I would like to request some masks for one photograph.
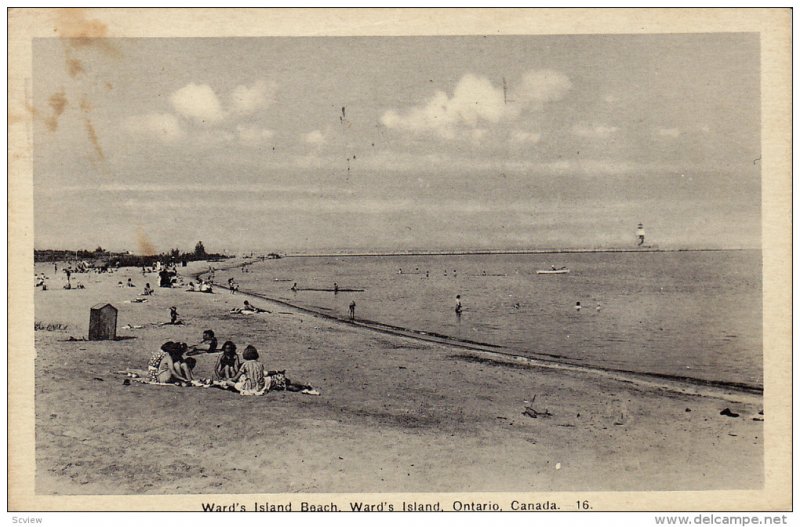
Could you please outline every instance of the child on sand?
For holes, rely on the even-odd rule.
[[[213,330],[208,329],[203,332],[202,340],[199,343],[192,346],[191,349],[193,353],[215,353],[217,350],[217,345],[218,343]]]
[[[234,343],[230,341],[226,341],[222,347],[222,352],[214,368],[215,380],[224,381],[231,379],[238,373],[242,365],[239,357],[236,351],[236,347]]]
[[[180,322],[178,318],[179,315],[175,306],[171,306],[173,307],[170,307],[170,324],[179,324]]]
[[[242,395],[260,395],[268,391],[270,386],[267,381],[268,379],[265,373],[263,364],[258,362],[259,354],[254,346],[248,345],[245,349],[243,355],[244,362],[237,373],[226,383],[234,388]]]

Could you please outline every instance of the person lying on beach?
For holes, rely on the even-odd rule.
[[[199,291],[202,292],[210,293],[212,292],[212,288],[209,282],[205,281],[203,281],[200,285]]]
[[[197,363],[193,358],[184,358],[185,344],[169,341],[162,345],[159,351],[153,354],[148,364],[148,381],[155,383],[178,383],[182,385],[191,384],[193,380],[192,375],[192,371]]]
[[[242,308],[232,308],[230,312],[232,313],[245,314],[247,315],[252,314],[267,312],[267,311],[256,307],[249,303],[246,299]]]
[[[242,365],[239,356],[236,352],[236,345],[231,341],[226,341],[222,347],[222,353],[219,357],[214,369],[215,380],[220,381],[226,381],[232,379],[239,371]]]
[[[268,378],[265,374],[264,365],[258,361],[259,355],[256,348],[252,345],[248,345],[243,352],[244,363],[242,363],[237,373],[226,382],[226,385],[235,389],[242,395],[261,395],[269,390],[270,385],[267,382]]]
[[[193,354],[198,353],[215,353],[217,350],[217,345],[218,343],[213,330],[208,329],[203,332],[202,340],[197,344],[191,346],[191,351]]]

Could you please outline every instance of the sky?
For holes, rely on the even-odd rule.
[[[210,252],[269,252],[630,247],[635,244],[637,223],[644,223],[648,243],[663,248],[760,248],[760,79],[758,34],[711,34],[546,36],[239,38],[35,39],[33,50],[34,227],[36,248],[102,248],[145,253],[192,249],[200,239]]]

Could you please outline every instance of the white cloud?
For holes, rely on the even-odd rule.
[[[496,87],[485,77],[479,77],[472,74],[466,74],[458,82],[451,98],[444,91],[438,91],[426,103],[410,109],[403,113],[392,110],[385,112],[381,119],[383,126],[417,132],[432,131],[446,138],[456,138],[456,129],[463,126],[474,128],[482,121],[493,123],[499,122],[507,111],[502,88]]]
[[[201,85],[190,83],[172,94],[169,99],[176,111],[182,115],[203,122],[216,122],[222,120],[225,115],[220,104],[219,100],[211,87],[205,84]]]
[[[512,133],[512,140],[516,142],[523,143],[530,143],[534,144],[538,143],[541,139],[541,134],[539,133],[519,130]]]
[[[572,133],[580,137],[593,138],[607,138],[619,131],[619,127],[600,125],[596,125],[578,124],[572,127]]]
[[[432,97],[421,104],[403,111],[387,110],[380,119],[386,128],[405,130],[411,132],[429,132],[446,139],[467,138],[478,141],[491,131],[483,127],[515,119],[526,109],[539,109],[543,103],[559,100],[572,88],[572,83],[564,74],[551,70],[533,70],[526,73],[510,95],[504,92],[503,86],[496,86],[487,78],[469,73],[462,76],[456,85],[451,96],[443,91],[436,91]]]
[[[238,137],[241,143],[247,146],[257,146],[267,144],[274,136],[274,131],[254,125],[245,125],[241,124],[237,126]]]
[[[177,118],[174,115],[165,113],[151,113],[143,115],[134,116],[127,119],[124,126],[132,133],[150,136],[154,136],[165,142],[173,142],[183,137],[184,133]]]
[[[681,131],[677,128],[658,128],[657,131],[658,135],[663,137],[676,138],[680,135]]]
[[[262,80],[259,80],[249,87],[244,85],[237,86],[231,93],[231,111],[240,115],[248,115],[267,107],[274,101],[274,95],[277,85],[273,82],[268,83]]]
[[[528,101],[540,103],[555,101],[562,99],[572,87],[572,84],[568,77],[562,73],[552,70],[533,70],[528,72],[523,76],[521,89],[518,96],[524,101]]]
[[[306,142],[312,144],[321,144],[325,142],[325,138],[322,132],[318,130],[314,130],[310,132],[302,135],[302,139]]]

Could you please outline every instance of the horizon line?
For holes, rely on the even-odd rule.
[[[400,251],[384,250],[368,251],[347,249],[319,251],[271,251],[256,255],[256,251],[250,251],[252,256],[245,254],[241,256],[235,254],[211,253],[229,258],[265,258],[269,254],[277,254],[282,257],[356,257],[379,256],[421,256],[476,255],[529,254],[614,253],[660,253],[683,252],[710,252],[763,250],[761,247],[685,247],[661,248],[657,246],[642,247],[580,248],[507,249],[415,249]],[[34,251],[75,252],[88,250],[82,249],[34,249]],[[149,255],[133,253],[129,251],[119,251],[118,254],[128,254],[134,256],[159,256],[167,253]],[[118,251],[107,250],[106,253],[114,253]]]

